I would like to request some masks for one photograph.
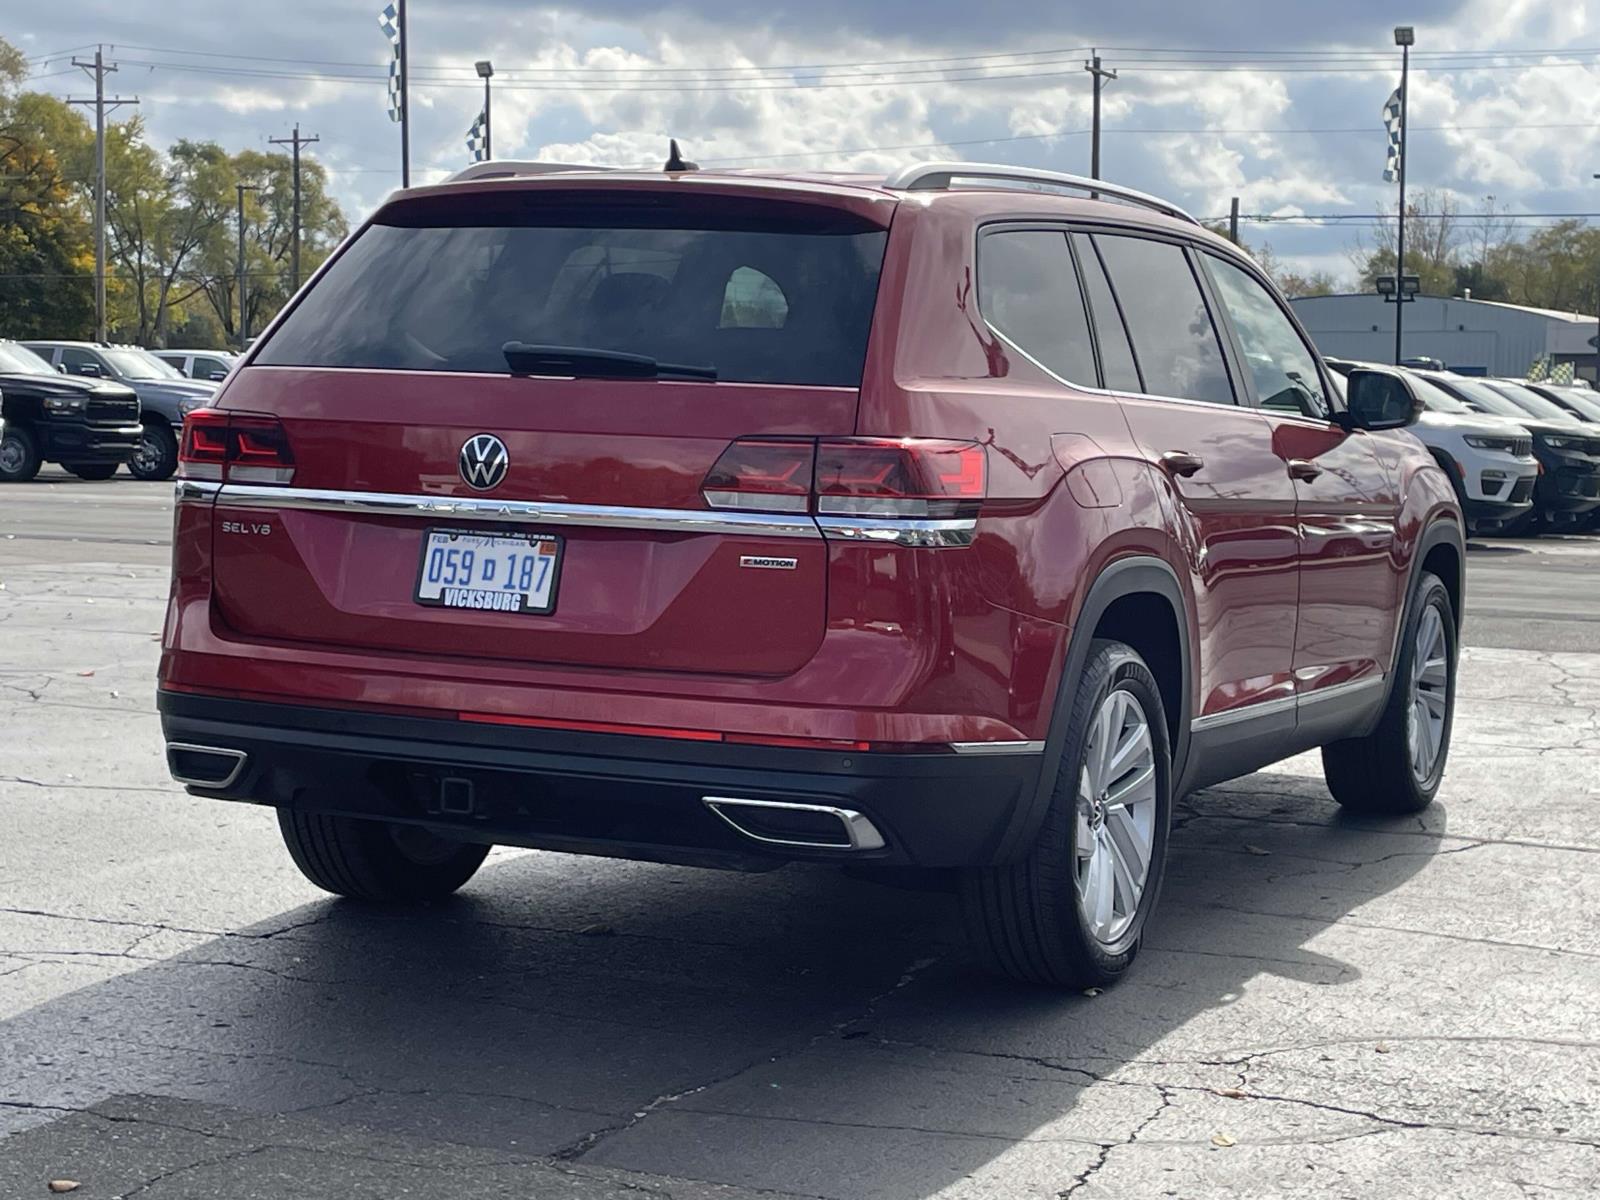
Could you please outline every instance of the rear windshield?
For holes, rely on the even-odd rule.
[[[508,374],[503,347],[509,342],[626,352],[670,363],[713,368],[719,381],[859,386],[886,237],[885,231],[833,210],[803,211],[796,205],[730,208],[718,218],[664,206],[537,202],[525,192],[496,197],[462,218],[460,202],[409,205],[362,232],[265,343],[253,361],[262,364]]]

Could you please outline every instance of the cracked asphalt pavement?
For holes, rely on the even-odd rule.
[[[456,900],[416,911],[387,912],[328,899],[302,880],[281,848],[270,811],[187,798],[165,775],[152,691],[165,584],[170,488],[125,480],[88,484],[54,473],[0,492],[0,1200],[47,1195],[48,1180],[78,1180],[77,1197],[231,1200],[674,1197],[685,1200],[1280,1196],[1391,1197],[1593,1195],[1600,1191],[1600,622],[1600,538],[1474,543],[1453,759],[1439,801],[1421,817],[1379,822],[1339,816],[1312,755],[1189,797],[1180,805],[1162,906],[1131,978],[1100,995],[1055,995],[986,979],[967,961],[952,899],[806,868],[749,876],[500,850]]]

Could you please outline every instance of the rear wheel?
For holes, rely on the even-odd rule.
[[[487,855],[489,846],[455,841],[415,826],[279,809],[280,834],[299,869],[314,885],[340,896],[377,901],[417,901],[442,898],[456,891],[472,877]]]
[[[1389,700],[1376,728],[1366,737],[1341,741],[1322,747],[1325,778],[1333,797],[1348,810],[1377,815],[1398,815],[1418,812],[1432,802],[1444,772],[1452,729],[1457,657],[1456,627],[1448,592],[1437,576],[1424,572],[1407,621]]]
[[[6,425],[0,435],[0,482],[25,482],[34,478],[40,469],[41,461],[37,440],[29,429],[15,423]]]
[[[1170,748],[1157,682],[1139,655],[1121,642],[1095,641],[1072,704],[1067,733],[1050,806],[1036,843],[1024,859],[1004,866],[968,870],[962,879],[962,902],[971,938],[998,971],[1021,981],[1071,988],[1106,985],[1119,979],[1133,961],[1163,879],[1170,812]]]
[[[136,450],[128,465],[129,472],[137,479],[152,481],[161,481],[169,478],[175,473],[178,462],[178,445],[174,432],[167,425],[151,423],[143,426]]]
[[[117,464],[80,464],[64,464],[66,470],[77,477],[89,481],[101,481],[110,479],[115,473],[117,469]]]

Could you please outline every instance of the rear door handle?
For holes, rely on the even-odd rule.
[[[1200,456],[1184,451],[1169,451],[1162,454],[1159,461],[1162,468],[1172,474],[1186,477],[1194,475],[1204,467],[1204,460]]]
[[[1287,464],[1287,472],[1292,479],[1309,482],[1314,480],[1320,476],[1323,470],[1312,462],[1302,459],[1288,459]]]

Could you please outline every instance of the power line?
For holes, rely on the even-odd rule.
[[[516,91],[602,92],[618,93],[794,91],[1063,79],[1078,74],[1078,68],[1048,71],[1017,69],[1059,65],[1054,60],[1031,63],[1003,64],[993,68],[971,66],[838,76],[825,74],[785,81],[764,77],[744,79],[706,78],[671,80],[601,81],[581,72],[576,79],[522,80],[509,70],[501,87]],[[148,69],[224,77],[293,80],[380,85],[387,79],[368,63],[342,72],[275,70],[125,58],[126,64]],[[1143,74],[1249,73],[1273,75],[1312,74],[1382,74],[1389,67],[1381,62],[1355,66],[1255,64],[1179,65],[1177,60],[1142,63],[1118,60],[1118,69]],[[1415,69],[1430,72],[1529,71],[1596,68],[1597,62],[1433,63]],[[477,80],[464,74],[413,73],[419,90],[479,88]]]

